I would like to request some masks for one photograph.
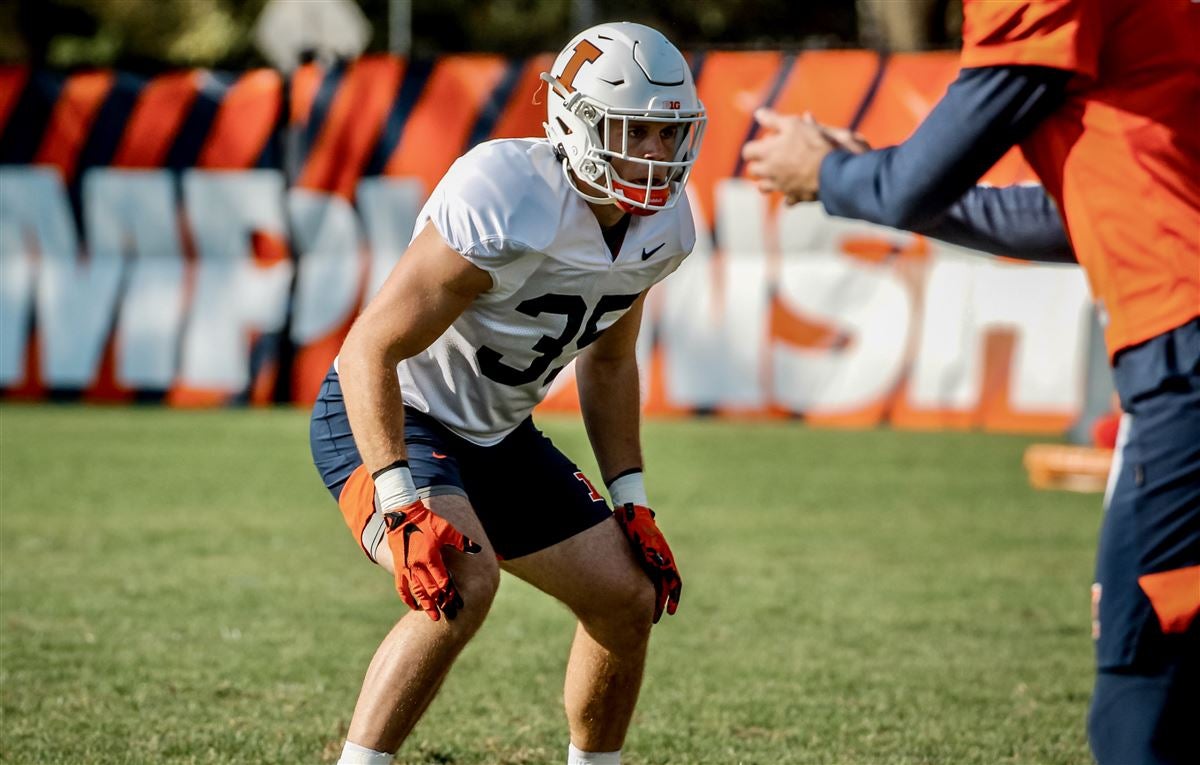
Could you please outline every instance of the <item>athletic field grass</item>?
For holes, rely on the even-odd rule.
[[[625,751],[626,765],[709,763],[980,763],[1087,763],[1084,720],[1091,679],[1088,598],[1100,498],[1028,489],[1019,460],[1030,438],[969,433],[840,432],[781,422],[741,424],[693,419],[645,424],[649,493],[682,568],[685,583],[680,611],[656,627],[643,693]],[[328,763],[336,759],[366,663],[402,608],[388,577],[364,561],[309,462],[306,413],[298,410],[186,410],[7,405],[0,415],[0,763]],[[564,608],[507,575],[490,617],[398,758],[398,764],[563,763],[567,744],[560,689],[573,621]],[[541,426],[596,479],[582,429],[573,419],[544,419]]]

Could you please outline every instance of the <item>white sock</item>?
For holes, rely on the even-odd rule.
[[[345,744],[341,755],[338,761],[338,765],[391,765],[395,755],[362,747],[347,740]]]
[[[609,752],[587,752],[579,750],[573,744],[569,744],[567,765],[620,765],[620,750]]]

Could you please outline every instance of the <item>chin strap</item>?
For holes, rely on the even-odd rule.
[[[614,199],[616,204],[622,211],[639,216],[649,216],[660,210],[664,209],[669,196],[669,189],[665,188],[651,189],[648,195],[645,186],[634,186],[614,181],[613,185],[622,195],[630,200],[657,205],[657,207],[651,208],[641,207],[618,197]]]

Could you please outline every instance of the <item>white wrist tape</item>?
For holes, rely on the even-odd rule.
[[[649,507],[642,471],[636,471],[624,475],[614,480],[608,487],[610,495],[614,506],[622,506],[628,503]]]
[[[410,504],[418,499],[417,493],[410,470],[407,466],[399,466],[390,468],[375,476],[374,481],[379,509],[384,512]]]

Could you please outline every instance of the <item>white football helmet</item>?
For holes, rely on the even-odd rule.
[[[549,86],[545,133],[563,160],[563,170],[569,184],[590,202],[615,204],[625,211],[645,215],[673,206],[681,194],[698,155],[707,118],[697,94],[689,66],[677,48],[658,31],[637,23],[624,22],[599,24],[578,34],[559,54],[550,71],[540,76]],[[635,121],[677,124],[675,155],[664,162],[628,154],[629,123]],[[616,158],[646,166],[645,181],[621,178],[610,162]],[[609,135],[621,135],[620,145],[609,146]]]

